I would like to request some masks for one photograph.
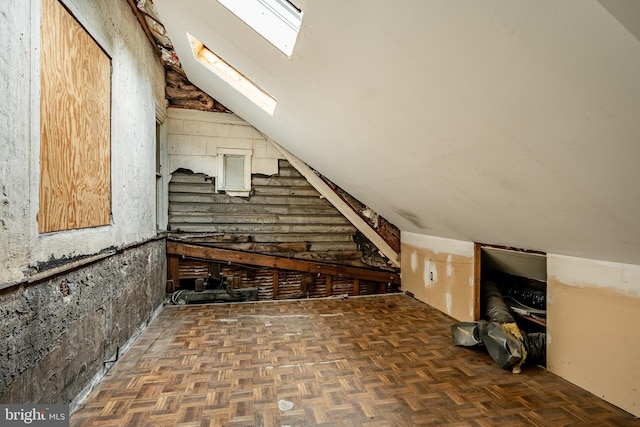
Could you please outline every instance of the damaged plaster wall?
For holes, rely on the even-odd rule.
[[[152,314],[161,303],[166,271],[164,242],[157,239],[155,215],[155,129],[157,112],[165,109],[163,68],[127,2],[97,2],[66,0],[61,1],[111,58],[111,224],[107,226],[42,234],[38,233],[40,169],[40,1],[0,1],[0,37],[3,53],[0,63],[0,85],[8,95],[0,107],[0,221],[0,311],[3,323],[1,355],[0,398],[3,402],[68,403],[101,371],[103,361],[113,355]],[[102,253],[100,261],[62,272],[72,261],[85,260]]]
[[[175,108],[168,108],[168,140],[169,174],[180,168],[191,170],[195,173],[202,173],[215,178],[217,170],[216,160],[217,148],[229,148],[252,149],[252,174],[272,175],[278,173],[278,159],[284,158],[280,152],[268,142],[266,138],[252,126],[236,115],[228,113],[208,112]]]
[[[554,255],[547,255],[548,282],[547,287],[547,368],[556,374],[635,415],[640,417],[640,330],[637,326],[640,322],[640,265],[617,263]]]
[[[28,402],[71,403],[94,378],[113,365],[103,362],[113,360],[139,328],[147,323],[151,315],[160,305],[164,296],[163,284],[166,265],[166,246],[164,240],[156,240],[124,251],[85,267],[34,285],[24,285],[15,290],[0,293],[0,315],[3,319],[3,327],[0,333],[0,352],[3,356],[3,362],[0,366],[0,401],[17,403]]]
[[[0,148],[4,154],[0,161],[0,244],[5,252],[0,259],[0,288],[25,281],[38,265],[62,258],[71,259],[85,255],[96,254],[109,247],[122,247],[134,242],[142,242],[155,236],[155,128],[156,104],[164,108],[164,71],[129,6],[119,2],[115,6],[101,2],[68,1],[63,2],[112,59],[112,97],[111,160],[112,222],[110,226],[39,235],[37,223],[40,163],[40,75],[40,2],[2,1],[0,17],[0,33],[8,45],[0,65],[0,82],[11,95],[0,108]]]
[[[117,2],[114,6],[103,2],[68,1],[63,2],[112,59],[111,91],[111,160],[112,218],[110,226],[59,233],[38,235],[35,220],[31,225],[31,258],[40,261],[63,256],[72,257],[79,254],[96,253],[109,246],[121,247],[134,242],[142,242],[156,235],[155,210],[155,159],[156,105],[164,111],[164,69],[127,3]],[[39,94],[32,99],[32,117],[31,193],[30,216],[35,219],[38,211],[39,171]],[[34,72],[38,70],[39,52],[35,51],[32,56]],[[38,94],[39,78],[32,78],[33,94]],[[32,43],[36,48],[39,43],[39,32],[34,30]],[[32,27],[38,27],[39,12],[33,14]]]
[[[0,105],[0,150],[3,154],[0,158],[0,284],[19,281],[23,276],[22,270],[28,264],[29,254],[29,242],[28,233],[30,220],[29,215],[29,180],[24,171],[29,164],[30,148],[29,142],[30,106],[29,90],[30,80],[30,20],[31,12],[30,3],[19,0],[0,1],[0,37],[3,53],[0,59],[0,86],[2,93],[9,94]]]
[[[475,280],[474,243],[435,237],[406,232],[401,232],[401,256],[402,290],[411,292],[415,298],[428,304],[460,321],[470,321],[475,319],[474,302],[476,297]]]

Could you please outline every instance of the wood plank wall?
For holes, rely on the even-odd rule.
[[[349,265],[364,266],[360,260],[362,255],[353,239],[356,229],[328,202],[285,160],[279,160],[279,174],[271,176],[252,175],[252,194],[249,198],[231,197],[225,194],[216,194],[212,179],[204,175],[175,172],[169,186],[169,220],[170,238],[187,242],[238,250]]]
[[[44,0],[42,6],[41,87],[41,121],[40,186],[38,224],[40,233],[105,225],[110,223],[111,205],[110,156],[111,60],[94,40],[57,0]]]

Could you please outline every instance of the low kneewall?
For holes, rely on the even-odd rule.
[[[547,368],[554,373],[635,415],[640,416],[640,312],[640,265],[607,262],[556,255],[547,255],[548,282],[547,289]]]
[[[78,269],[35,284],[15,286],[0,293],[0,314],[3,318],[3,327],[0,331],[0,353],[4,356],[0,367],[0,401],[6,403],[47,403],[54,404],[69,403],[73,404],[111,365],[103,362],[115,359],[118,350],[129,343],[131,339],[147,322],[163,302],[166,273],[166,240],[154,240],[119,252],[114,255]]]
[[[402,232],[401,237],[401,255],[402,290],[411,293],[415,298],[428,304],[460,321],[472,321],[476,315],[474,307],[476,298],[475,265],[474,243],[422,235],[412,233]]]

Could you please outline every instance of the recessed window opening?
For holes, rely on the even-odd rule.
[[[244,156],[234,155],[226,155],[224,158],[224,166],[225,172],[223,176],[224,178],[224,187],[228,189],[234,189],[241,190],[245,187],[244,176]]]
[[[217,148],[217,174],[215,183],[217,193],[222,191],[231,196],[236,196],[245,197],[249,196],[251,189],[251,165],[252,149]]]
[[[231,12],[285,54],[290,57],[293,51],[294,46],[301,26],[303,13],[287,0],[217,0]]]
[[[234,68],[210,50],[201,42],[190,34],[186,33],[188,38],[195,58],[197,60],[224,81],[242,94],[270,115],[273,116],[277,101],[273,97]]]

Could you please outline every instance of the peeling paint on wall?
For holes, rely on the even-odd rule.
[[[278,173],[278,160],[285,157],[255,128],[238,116],[231,114],[169,108],[168,113],[169,118],[168,139],[169,170],[172,172],[181,168],[212,176],[217,176],[216,156],[218,148],[232,148],[249,149],[253,150],[251,172],[255,174],[273,175]]]

